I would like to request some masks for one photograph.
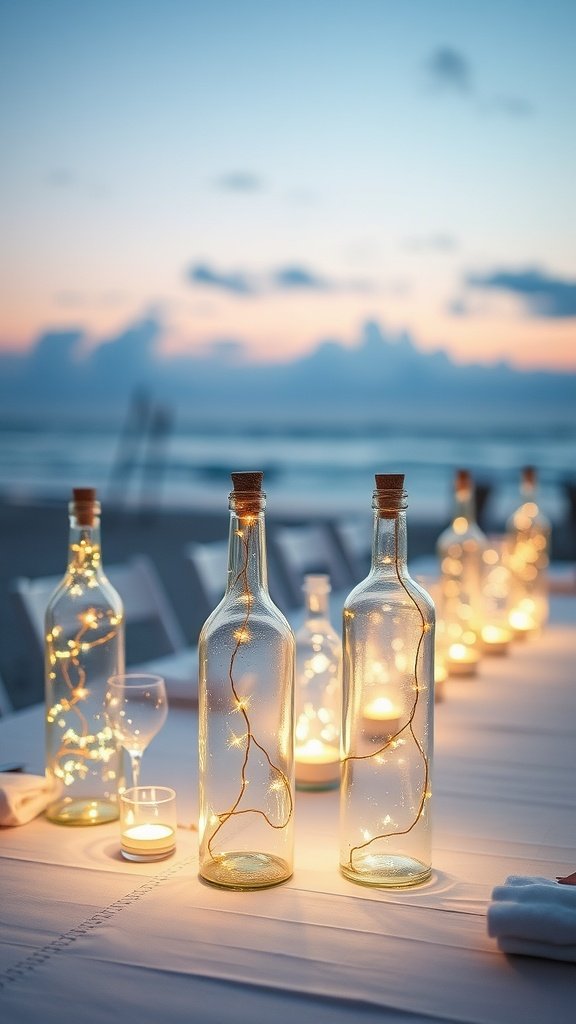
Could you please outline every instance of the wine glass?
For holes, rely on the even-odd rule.
[[[129,754],[131,762],[132,776],[132,786],[138,786],[143,753],[154,736],[159,732],[167,717],[168,706],[164,679],[158,675],[133,673],[116,675],[109,678],[105,700],[106,716],[116,738]]]

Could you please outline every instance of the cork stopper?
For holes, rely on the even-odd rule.
[[[242,471],[231,473],[233,488],[230,498],[230,506],[240,515],[256,515],[264,508],[265,496],[262,491],[263,471]]]
[[[99,510],[98,504],[96,498],[96,488],[73,488],[73,498],[71,504],[71,511],[75,516],[80,526],[85,526],[90,527],[94,525],[94,519]]]
[[[376,487],[378,491],[402,491],[404,487],[405,474],[375,474]]]
[[[232,472],[231,475],[234,491],[245,492],[261,492],[262,489],[263,471],[242,471],[240,472]]]
[[[406,509],[406,495],[404,489],[405,474],[375,474],[376,490],[374,496],[373,506],[377,511],[380,518],[395,518],[399,511]]]
[[[522,468],[522,483],[532,488],[536,486],[537,476],[536,469],[533,465],[529,465]]]
[[[473,484],[470,471],[466,469],[458,469],[455,474],[454,487],[455,494],[463,500],[471,496]]]

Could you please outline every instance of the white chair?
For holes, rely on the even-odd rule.
[[[207,616],[223,597],[226,588],[228,561],[228,541],[192,542],[186,545],[184,551],[184,557],[193,570],[196,577],[197,588],[204,604],[203,615]]]
[[[366,576],[370,567],[373,530],[373,526],[370,519],[360,517],[337,520],[331,525],[347,560],[354,578],[354,582],[358,582]]]
[[[328,526],[322,522],[308,525],[284,526],[276,526],[272,534],[272,543],[290,587],[292,607],[296,607],[302,605],[302,587],[304,575],[311,573],[327,573],[330,577],[333,590],[338,591],[346,590],[352,584],[351,573]]]
[[[187,647],[185,637],[154,566],[148,557],[140,554],[124,564],[113,565],[106,568],[107,576],[122,598],[126,625],[126,664],[133,671],[159,671],[162,666],[170,699],[192,700],[196,694],[196,673],[197,657],[195,649]],[[27,631],[28,640],[42,657],[44,649],[44,615],[49,598],[62,577],[56,576],[34,579],[22,577],[13,580],[11,594],[19,620]],[[138,627],[141,643],[131,643],[131,628]],[[146,640],[146,661],[142,660],[141,642]]]
[[[203,614],[206,618],[223,597],[226,588],[228,567],[228,540],[204,542],[192,542],[185,546],[184,557],[191,568],[195,578],[196,592],[200,594],[203,605]],[[287,601],[286,589],[279,580],[274,561],[273,553],[268,550],[268,581],[270,596],[280,609],[285,608]]]

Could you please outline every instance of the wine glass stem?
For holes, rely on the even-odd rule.
[[[130,758],[131,758],[132,778],[132,785],[135,787],[139,785],[140,772],[142,755],[141,753],[131,753]]]

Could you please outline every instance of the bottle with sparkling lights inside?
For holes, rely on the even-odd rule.
[[[70,534],[68,565],[65,575],[50,598],[45,616],[46,766],[47,777],[52,782],[55,796],[45,812],[51,821],[67,825],[95,825],[116,819],[118,815],[117,789],[123,784],[122,750],[105,718],[104,699],[108,677],[124,671],[124,613],[121,599],[102,569],[100,538],[100,506],[93,488],[75,488],[70,506]]]
[[[516,636],[521,637],[538,631],[546,624],[548,617],[548,587],[547,576],[551,527],[549,521],[541,511],[537,502],[537,474],[534,466],[523,467],[521,478],[521,490],[523,501],[507,522],[507,535],[509,546],[509,567],[511,574],[511,607],[509,622]]]
[[[343,618],[343,685],[342,772],[340,814],[340,869],[347,878],[364,885],[396,888],[423,883],[431,874],[431,814],[430,810],[434,693],[434,605],[428,594],[409,575],[406,562],[406,498],[403,475],[377,474],[373,503],[374,528],[371,570],[366,579],[356,586],[345,602]]]
[[[199,778],[200,800],[199,831],[199,870],[201,878],[217,886],[239,890],[269,887],[287,880],[293,872],[294,794],[293,761],[294,633],[268,594],[264,512],[265,506],[261,472],[232,473],[233,489],[229,497],[230,521],[228,576],[225,596],[203,625],[199,640]]]
[[[447,650],[446,661],[448,672],[451,676],[471,676],[475,674],[482,652],[482,634],[484,607],[482,588],[483,572],[483,557],[487,544],[486,538],[476,522],[472,479],[468,470],[461,469],[456,472],[454,486],[454,510],[452,524],[438,537],[437,548],[440,571],[440,607],[444,625]]]
[[[338,786],[340,779],[340,748],[341,686],[340,682],[341,642],[329,619],[328,604],[330,581],[328,575],[305,575],[303,587],[306,605],[304,622],[296,634],[295,733],[295,768],[297,789],[306,790],[324,790]]]

